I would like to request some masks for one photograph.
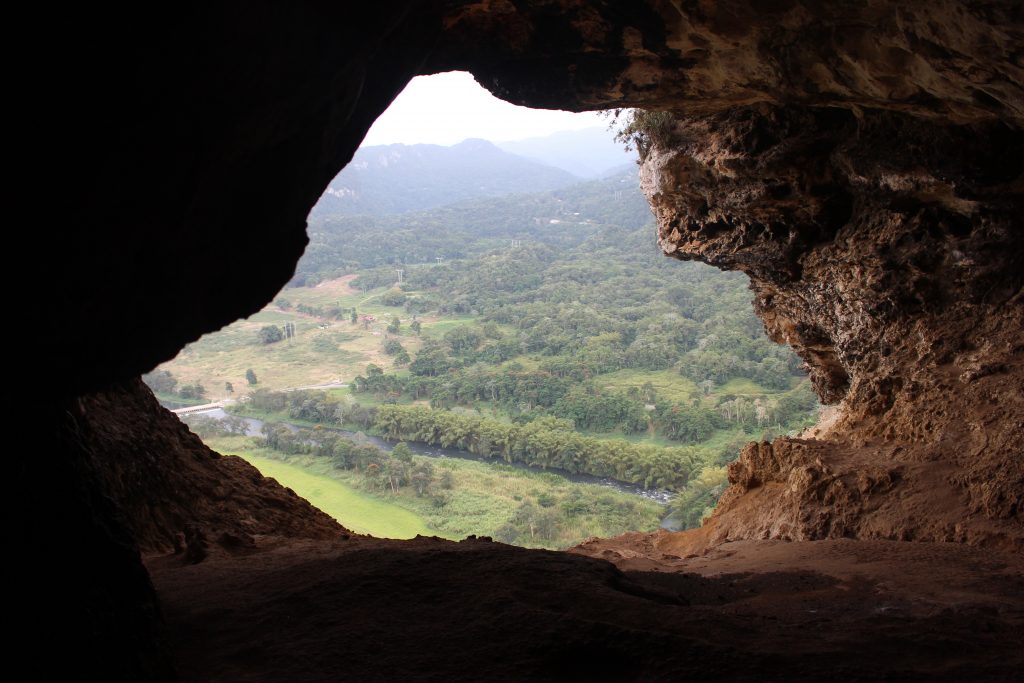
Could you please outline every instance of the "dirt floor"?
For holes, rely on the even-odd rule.
[[[214,549],[201,564],[188,564],[178,555],[149,557],[147,563],[162,602],[179,671],[185,681],[417,681],[524,680],[953,681],[1018,681],[1024,660],[1024,565],[1021,556],[956,544],[848,541],[727,543],[698,556],[681,557],[657,551],[657,536],[637,535],[595,542],[568,553],[527,550],[479,539],[455,543],[431,539],[388,541],[358,537],[335,541],[284,541],[263,537],[254,548]]]

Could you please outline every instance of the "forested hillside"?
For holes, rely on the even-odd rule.
[[[350,386],[327,393],[256,391],[244,408],[266,417],[374,431],[389,438],[457,448],[500,461],[589,474],[676,492],[674,524],[693,527],[709,512],[726,483],[725,466],[746,442],[804,428],[816,419],[817,401],[792,350],[769,342],[752,310],[746,276],[667,258],[656,247],[650,211],[637,186],[636,169],[622,173],[553,190],[473,199],[428,209],[371,215],[329,211],[327,202],[310,219],[310,244],[291,284],[260,316],[266,321],[287,320],[283,333],[244,331],[219,344],[202,340],[185,353],[181,367],[192,373],[213,352],[222,367],[230,361],[224,353],[246,354],[246,365],[281,344],[296,358],[308,338],[316,337],[306,358],[339,358],[339,365],[318,381],[343,381]]]
[[[581,178],[589,179],[604,176],[614,169],[633,164],[635,156],[612,138],[610,132],[601,126],[579,130],[558,132],[547,136],[522,140],[496,143],[498,147],[508,152],[532,159],[551,166],[565,170]]]
[[[602,179],[574,184],[554,191],[528,194],[513,193],[500,197],[470,200],[432,209],[385,215],[360,215],[324,212],[311,214],[308,232],[311,242],[298,265],[293,285],[313,285],[320,281],[387,265],[422,264],[436,265],[439,258],[447,261],[477,257],[511,247],[511,239],[527,244],[543,244],[558,249],[570,249],[579,245],[608,225],[635,230],[651,221],[650,209],[637,187],[636,169]],[[394,268],[390,268],[370,279],[390,283],[395,277]],[[643,250],[650,256],[654,252],[649,239]]]
[[[501,196],[513,192],[534,192],[562,187],[580,180],[567,171],[504,151],[484,140],[467,140],[451,147],[424,144],[373,146],[359,149],[351,162],[332,181],[313,211],[312,215],[349,214],[380,215],[434,207],[474,198]]]

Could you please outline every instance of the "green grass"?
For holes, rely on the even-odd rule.
[[[678,403],[686,402],[691,398],[699,395],[700,391],[694,382],[672,370],[663,370],[657,371],[634,369],[622,369],[613,372],[601,375],[595,378],[594,382],[603,387],[625,390],[631,387],[641,387],[648,382],[655,388],[657,399]]]
[[[339,479],[315,472],[312,467],[304,467],[284,462],[274,457],[267,457],[274,452],[263,449],[249,449],[225,447],[235,439],[209,439],[210,445],[220,451],[238,455],[257,468],[265,476],[273,478],[299,495],[352,531],[383,538],[406,539],[421,535],[438,535],[416,513],[357,490]]]
[[[421,317],[421,335],[433,338],[439,338],[452,329],[462,326],[471,325],[476,319],[475,317],[466,315],[455,316],[442,318],[435,318],[432,316]]]
[[[494,536],[515,517],[522,506],[527,503],[541,510],[541,499],[551,502],[550,509],[559,511],[561,520],[557,532],[550,537],[531,536],[527,527],[520,526],[518,535],[513,541],[516,545],[557,549],[571,547],[592,536],[612,536],[631,531],[652,531],[657,528],[664,510],[662,504],[634,495],[621,493],[602,486],[576,483],[553,473],[528,471],[506,465],[448,458],[443,460],[429,459],[438,474],[447,470],[453,476],[454,484],[451,490],[434,492],[443,496],[444,504],[439,507],[433,497],[418,497],[411,489],[402,489],[396,499],[397,503],[421,515],[430,526],[449,536],[463,537],[469,534]],[[570,500],[578,501],[581,512],[567,516],[561,509]]]
[[[293,308],[285,311],[273,303],[246,319],[237,321],[186,346],[175,359],[160,367],[172,373],[181,385],[200,381],[206,389],[210,401],[233,396],[226,391],[225,383],[232,383],[235,398],[251,390],[245,379],[246,369],[253,369],[259,382],[256,388],[281,389],[335,382],[349,382],[372,362],[390,372],[401,372],[394,366],[393,358],[383,353],[383,331],[393,315],[400,317],[403,323],[400,341],[413,357],[423,342],[407,328],[412,318],[400,308],[386,307],[372,301],[388,288],[381,288],[364,293],[350,289],[351,276],[323,283],[313,288],[295,288],[283,290],[277,297],[289,301]],[[322,307],[338,306],[342,308],[356,307],[360,314],[374,315],[379,320],[368,328],[347,320],[323,320],[295,311],[299,304]],[[438,336],[455,326],[469,324],[475,319],[469,316],[444,317],[427,316],[421,318],[424,335]],[[283,325],[289,322],[295,325],[296,336],[289,340],[267,345],[258,343],[257,334],[263,325]]]
[[[738,396],[755,397],[778,393],[780,392],[767,389],[749,379],[741,378],[734,378],[714,390],[713,395],[725,395],[730,394]]]
[[[186,398],[173,394],[169,394],[154,392],[154,396],[160,401],[175,404],[180,404],[183,406],[190,406],[203,405],[212,401],[207,398],[198,398],[200,399]]]
[[[426,495],[420,496],[410,487],[402,487],[396,494],[388,490],[368,492],[365,478],[358,472],[335,469],[329,459],[310,455],[289,455],[254,446],[253,438],[235,436],[206,438],[206,443],[219,452],[238,454],[267,475],[289,487],[353,531],[389,538],[408,538],[420,534],[456,539],[471,535],[499,537],[502,528],[516,527],[515,537],[503,539],[525,547],[568,548],[592,536],[613,536],[629,531],[651,531],[657,528],[665,508],[655,501],[596,485],[578,484],[550,472],[533,472],[497,463],[486,463],[454,458],[436,459],[415,456],[415,462],[429,461],[434,466],[435,480]],[[549,536],[532,535],[529,526],[517,521],[525,504],[536,510],[549,510],[560,517],[557,529]],[[440,478],[446,470],[452,478],[452,488],[442,488]],[[574,504],[577,509],[570,514],[563,508]]]

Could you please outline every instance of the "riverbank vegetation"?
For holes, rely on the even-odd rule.
[[[260,383],[233,409],[300,423],[344,426],[400,439],[457,447],[504,462],[567,469],[678,492],[675,519],[697,525],[724,488],[724,467],[746,442],[797,432],[815,421],[818,403],[793,351],[768,340],[752,311],[746,277],[696,263],[667,260],[656,248],[647,204],[636,189],[635,171],[544,193],[475,200],[424,211],[366,216],[316,215],[310,219],[310,244],[291,283],[265,311],[196,342],[163,369],[181,384],[201,383],[214,398],[221,385],[245,386],[241,372],[254,367]],[[292,330],[280,340],[262,344],[259,331],[270,325]],[[331,382],[349,385],[323,393],[281,390]]]
[[[541,468],[553,468],[634,483],[646,488],[667,489],[678,493],[671,503],[670,527],[687,528],[698,525],[711,510],[727,483],[725,466],[742,446],[759,436],[755,433],[741,430],[721,430],[702,443],[686,447],[661,445],[648,441],[631,442],[621,438],[589,438],[572,429],[571,421],[541,416],[526,424],[483,417],[475,413],[431,408],[425,405],[402,405],[387,403],[366,406],[351,400],[351,395],[316,391],[274,392],[263,390],[254,393],[249,402],[230,407],[232,411],[266,420],[286,421],[310,428],[315,436],[318,427],[357,429],[395,440],[404,439],[446,448],[454,448],[502,462]],[[216,419],[190,418],[192,429],[204,437],[207,422],[213,431],[242,427],[236,416],[219,427]],[[298,435],[278,427],[278,432],[286,444],[302,444],[320,437]]]
[[[420,534],[459,539],[469,535],[490,536],[499,541],[529,547],[559,549],[578,544],[589,537],[617,535],[630,530],[655,530],[666,507],[640,496],[623,494],[602,486],[575,483],[555,474],[532,472],[505,465],[496,465],[452,458],[438,459],[413,454],[402,443],[389,451],[323,430],[295,431],[269,423],[262,437],[243,437],[225,430],[216,434],[214,425],[201,423],[206,443],[221,452],[240,455],[267,475],[296,491],[353,531],[391,538],[407,538]]]

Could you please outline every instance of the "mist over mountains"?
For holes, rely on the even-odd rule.
[[[650,208],[638,188],[637,167],[606,130],[569,131],[513,143],[500,143],[550,160],[559,167],[500,148],[497,144],[474,138],[452,146],[396,144],[361,148],[347,167],[336,176],[308,218],[310,243],[299,263],[292,284],[312,283],[354,271],[388,264],[435,263],[437,259],[474,258],[512,240],[526,240],[560,248],[573,248],[608,224],[630,232],[651,221]],[[568,171],[569,167],[589,176],[585,179]]]
[[[625,150],[622,144],[614,141],[612,132],[604,128],[596,127],[579,130],[557,132],[547,136],[497,143],[498,147],[508,152],[532,159],[551,166],[562,169],[582,178],[597,178],[636,162],[636,153]]]
[[[359,149],[351,162],[332,181],[312,213],[318,215],[341,214],[380,215],[432,208],[465,200],[500,196],[504,194],[553,190],[579,182],[580,178],[566,171],[503,150],[492,143],[477,139],[470,139],[449,147],[429,144],[373,146]]]
[[[452,146],[395,144],[359,148],[350,164],[334,178],[313,210],[311,216],[344,215],[362,215],[377,216],[429,209],[470,200],[504,196],[510,194],[544,192],[567,187],[583,181],[629,170],[633,155],[614,142],[610,133],[601,127],[575,131],[565,131],[542,137],[510,142],[494,143],[479,139],[469,139]]]
[[[478,198],[399,213],[351,214],[315,214],[310,217],[308,231],[310,243],[298,264],[293,284],[309,284],[360,270],[392,264],[434,263],[438,257],[447,260],[477,257],[517,239],[561,249],[575,248],[611,224],[626,235],[648,224],[652,218],[649,206],[639,189],[636,166],[626,167],[623,171],[593,180],[582,181],[554,190]],[[637,253],[656,252],[652,227],[645,242],[637,247]]]

